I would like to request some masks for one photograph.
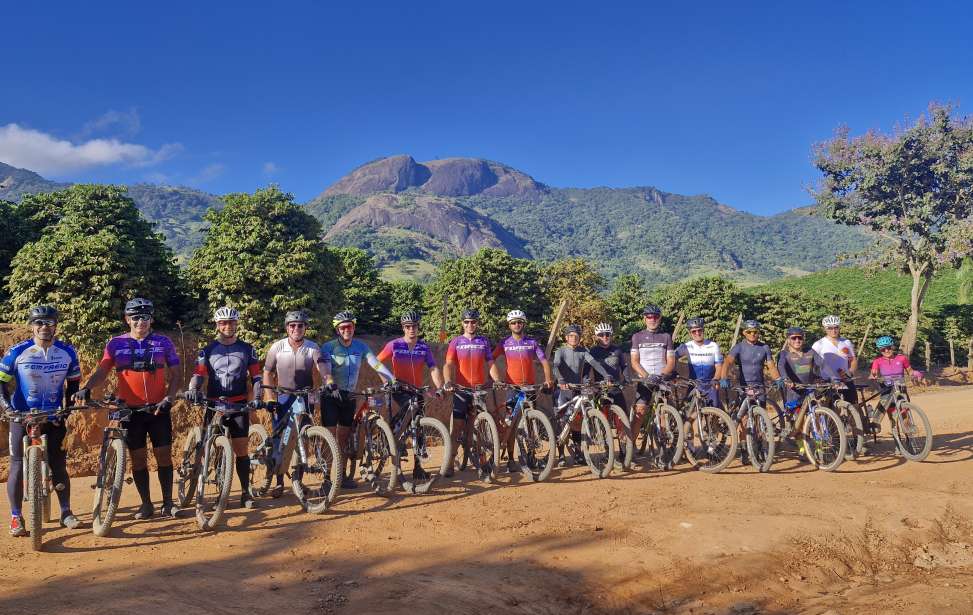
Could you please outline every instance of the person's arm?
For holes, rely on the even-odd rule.
[[[639,378],[647,378],[648,374],[640,364],[640,358],[638,350],[634,348],[630,351],[630,366],[636,373]]]
[[[869,374],[869,380],[877,380],[879,376],[879,360],[877,357],[872,363],[870,367]]]
[[[586,363],[600,375],[603,381],[610,383],[614,381],[610,373],[592,356],[588,350],[585,350],[583,354],[583,361]]]
[[[274,390],[278,383],[276,374],[277,352],[273,344],[268,352],[264,363],[262,381],[262,387],[263,401],[276,401],[273,396]]]
[[[489,376],[496,382],[504,382],[500,374],[498,363],[495,361],[490,363],[489,372]]]
[[[448,344],[444,366],[444,387],[451,387],[455,380],[456,360],[456,354],[455,345],[452,341]]]
[[[73,348],[69,348],[68,353],[70,360],[66,377],[66,389],[62,407],[66,408],[72,405],[72,401],[75,395],[80,388],[81,372],[80,363]]]
[[[672,338],[670,334],[666,336],[668,337],[665,349],[666,353],[666,365],[660,374],[664,377],[668,376],[674,373],[676,364]]]
[[[257,356],[255,348],[251,347],[251,353],[248,362],[248,373],[251,379],[251,390],[247,401],[259,401],[262,397],[262,371],[258,355]]]
[[[773,355],[768,345],[766,351],[765,363],[775,381],[781,383],[783,379],[783,372],[778,369],[778,365],[774,362]]]
[[[334,381],[331,369],[331,363],[330,356],[323,349],[319,349],[316,355],[312,354],[317,369],[321,379],[322,385],[329,389],[334,387]]]
[[[848,376],[852,380],[858,368],[858,357],[855,352],[853,344],[849,340],[848,344],[850,356],[849,357],[849,372]]]
[[[430,377],[434,385],[438,389],[442,389],[444,384],[443,378],[439,366],[434,366],[430,368],[429,367]]]
[[[183,373],[179,356],[174,345],[168,338],[164,338],[166,341],[164,348],[166,368],[168,381],[167,396],[168,400],[162,400],[171,403],[179,392],[183,383]]]
[[[539,360],[541,365],[544,376],[544,386],[551,388],[554,383],[554,379],[552,371],[551,365],[546,357]]]
[[[382,379],[383,383],[392,382],[396,380],[391,371],[380,361],[370,349],[365,352],[365,360]]]

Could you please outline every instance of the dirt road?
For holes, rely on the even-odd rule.
[[[201,535],[192,520],[133,522],[134,488],[126,488],[125,508],[110,537],[98,539],[86,531],[53,530],[45,536],[45,553],[30,552],[28,540],[0,538],[4,590],[0,591],[0,613],[431,613],[826,613],[972,613],[973,603],[973,388],[957,387],[915,398],[929,413],[936,435],[933,453],[925,464],[907,463],[892,455],[887,443],[862,462],[846,462],[836,474],[817,473],[791,455],[778,462],[770,475],[759,475],[737,463],[715,477],[683,468],[672,472],[638,471],[599,481],[578,467],[556,472],[546,484],[515,482],[506,474],[494,485],[482,485],[465,472],[443,485],[435,495],[385,498],[357,493],[345,494],[324,516],[307,516],[288,495],[253,511],[233,510],[221,531]],[[90,478],[74,482],[74,511],[90,508]],[[0,512],[8,519],[5,497]]]

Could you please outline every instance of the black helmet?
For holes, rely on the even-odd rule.
[[[691,318],[686,321],[686,326],[689,331],[695,328],[704,328],[705,324],[705,320],[700,317],[694,317],[696,318]]]
[[[154,315],[154,305],[150,300],[142,298],[134,298],[126,303],[125,308],[125,316],[142,315]]]
[[[413,310],[409,310],[402,314],[400,318],[400,324],[420,324],[420,315],[417,311]]]
[[[804,330],[800,327],[795,326],[789,327],[786,331],[786,335],[788,338],[792,336],[797,335],[804,336],[805,334]]]
[[[53,306],[45,305],[40,306],[37,306],[31,309],[28,318],[28,324],[32,323],[37,320],[51,320],[58,321],[58,312]]]
[[[309,318],[307,313],[302,310],[296,310],[290,311],[285,315],[285,326],[290,323],[294,322],[298,322],[306,324],[309,323]]]
[[[575,324],[570,324],[565,329],[565,337],[569,334],[574,333],[580,335],[582,331],[581,325]]]
[[[473,308],[469,308],[464,310],[462,314],[462,320],[480,320],[480,315],[479,311]]]
[[[355,316],[352,312],[348,311],[339,312],[333,317],[332,324],[336,330],[340,324],[347,322],[351,322],[352,324],[356,324],[357,320]]]
[[[661,307],[654,305],[646,305],[642,311],[642,315],[645,316],[650,315],[661,316],[662,312]]]
[[[751,319],[744,321],[742,326],[744,331],[751,330],[756,330],[760,331],[761,327],[760,323],[756,320]]]

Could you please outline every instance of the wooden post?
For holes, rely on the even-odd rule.
[[[950,364],[951,369],[955,370],[955,360],[954,343],[952,339],[949,340]]]
[[[743,318],[743,313],[739,313],[734,332],[729,348],[728,347],[727,352],[735,346],[737,342],[740,332],[742,326]]]
[[[969,341],[968,349],[967,366],[968,372],[973,373],[973,337],[971,337]]]
[[[556,314],[556,316],[551,329],[548,342],[546,348],[546,353],[550,359],[551,352],[553,348],[554,343],[557,338],[568,303],[568,299],[566,297],[561,303]]]
[[[931,375],[931,345],[929,341],[925,341],[925,365],[927,374]]]
[[[684,311],[680,310],[677,321],[674,327],[672,335],[673,342],[675,343],[678,338],[678,333],[682,326],[684,319]]]
[[[864,334],[858,347],[856,351],[856,355],[860,356],[864,348],[870,332],[871,322],[869,322],[866,327]]]

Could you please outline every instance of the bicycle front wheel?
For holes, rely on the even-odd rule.
[[[330,503],[335,499],[339,491],[342,474],[342,456],[336,439],[328,429],[320,426],[308,426],[300,433],[307,458],[302,468],[292,474],[292,488],[309,513],[319,514],[325,511]]]
[[[201,448],[199,445],[202,439],[202,430],[197,425],[190,430],[185,441],[180,462],[176,469],[177,481],[177,495],[180,508],[185,508],[191,505],[196,495],[199,477]]]
[[[419,421],[419,429],[413,435],[411,439],[411,449],[413,460],[412,480],[402,482],[408,492],[421,494],[429,492],[433,485],[440,477],[445,475],[452,461],[452,443],[448,429],[442,421],[431,417],[421,417]],[[400,458],[400,467],[408,461]]]
[[[700,416],[685,423],[688,436],[684,441],[684,449],[691,464],[701,471],[712,473],[718,473],[727,467],[735,457],[738,446],[738,437],[735,423],[725,411],[714,407],[699,408]]]
[[[94,535],[101,537],[105,536],[109,532],[115,516],[124,484],[124,479],[127,457],[127,448],[123,440],[116,438],[110,441],[107,448],[102,473],[96,484],[92,513],[92,530]]]
[[[619,406],[612,404],[609,409],[609,419],[613,429],[613,434],[616,462],[620,463],[623,469],[627,470],[631,469],[633,459],[635,450],[635,443],[628,417],[624,411]]]
[[[666,470],[670,469],[679,463],[684,446],[684,429],[682,417],[676,409],[668,404],[661,404],[654,411],[659,414],[652,418],[648,426],[648,438],[652,448],[651,452],[658,468]]]
[[[27,528],[30,534],[32,549],[39,552],[42,547],[42,539],[44,515],[44,502],[45,498],[43,486],[43,454],[39,446],[31,445],[26,452],[26,464],[25,468],[28,506],[29,515],[27,521]]]
[[[369,484],[373,493],[379,494],[390,495],[395,491],[399,473],[399,454],[394,435],[384,418],[377,416],[371,416],[365,424],[365,435],[359,469],[362,479]]]
[[[903,402],[892,413],[893,418],[892,431],[897,447],[904,457],[911,461],[924,461],[931,451],[933,440],[932,428],[926,415],[920,407],[910,402]]]
[[[582,422],[582,439],[581,446],[583,455],[593,475],[599,478],[607,478],[613,469],[615,455],[611,429],[607,419],[601,411],[593,408],[587,408],[585,418]]]
[[[226,507],[232,483],[234,464],[234,458],[230,442],[226,436],[221,435],[209,441],[205,468],[201,468],[199,475],[196,509],[196,517],[198,525],[201,530],[213,530],[221,519]]]
[[[839,416],[832,409],[822,406],[818,406],[813,413],[809,412],[805,417],[802,430],[804,453],[808,460],[819,469],[825,471],[834,471],[842,464],[847,447],[847,443],[844,425]]]
[[[261,497],[269,491],[273,476],[271,469],[272,460],[268,458],[269,452],[269,436],[262,424],[251,424],[248,433],[248,455],[250,462],[250,492],[252,497]]]
[[[480,478],[486,482],[491,482],[495,476],[497,462],[500,456],[498,428],[494,419],[486,410],[477,414],[473,424],[473,449],[471,459],[474,466],[478,471]]]
[[[554,466],[557,450],[553,428],[550,421],[544,413],[534,408],[526,411],[519,422],[516,439],[517,449],[517,460],[527,479],[533,482],[545,481],[549,476]]]
[[[765,408],[752,408],[752,425],[747,425],[746,434],[746,445],[751,464],[758,472],[768,472],[773,464],[776,446],[776,436],[773,422]]]
[[[865,444],[864,429],[861,415],[855,406],[845,401],[838,400],[835,404],[835,409],[842,420],[844,424],[847,444],[845,459],[850,460],[857,459],[864,451]]]

